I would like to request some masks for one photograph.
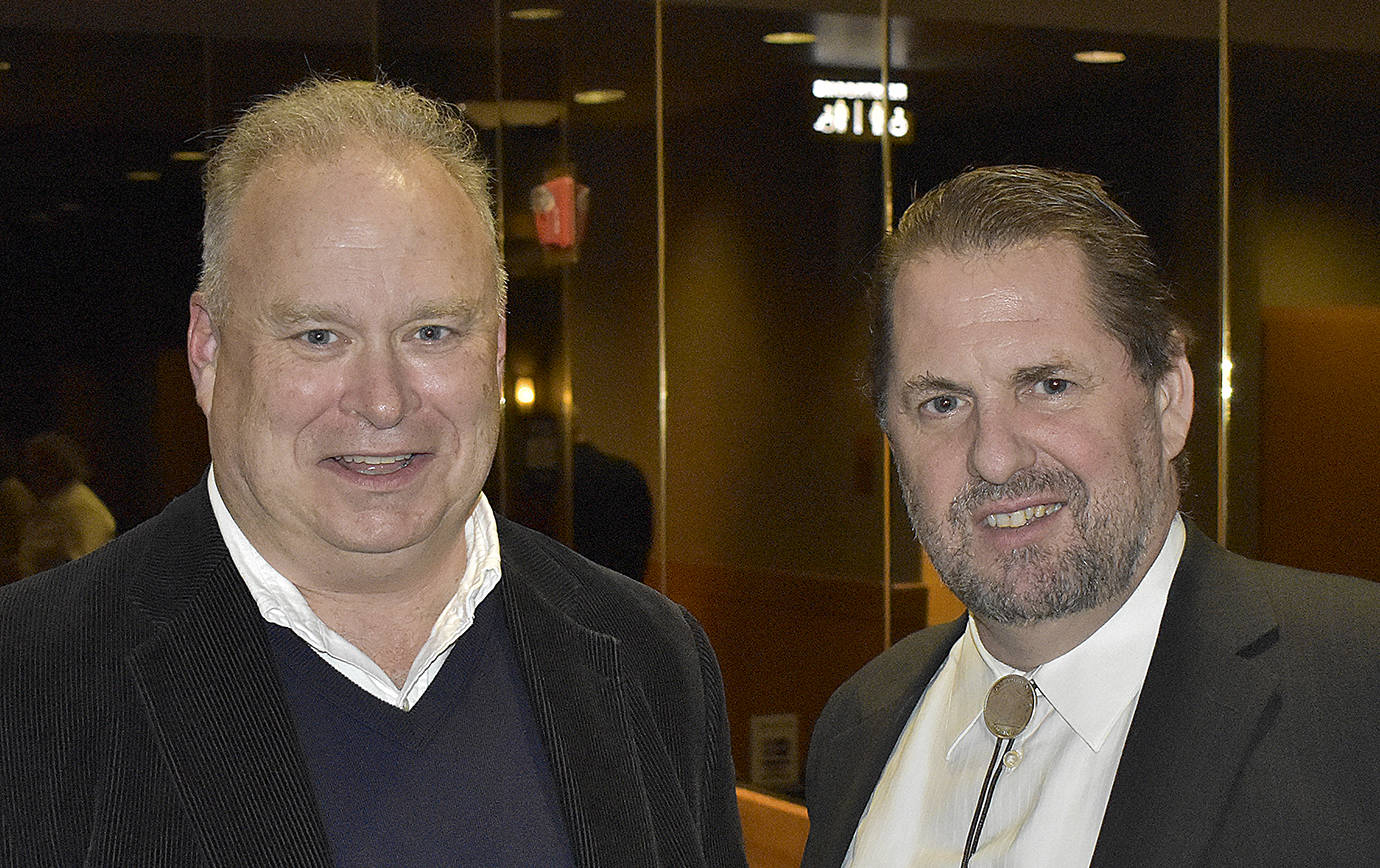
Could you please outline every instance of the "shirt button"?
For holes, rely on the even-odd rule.
[[[1003,766],[1009,770],[1013,770],[1020,764],[1023,755],[1021,750],[1017,749],[1011,749],[1006,752],[1002,759]]]

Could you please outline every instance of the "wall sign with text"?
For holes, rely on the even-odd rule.
[[[888,84],[889,106],[882,99],[882,85],[877,82],[855,82],[824,80],[813,81],[812,96],[822,101],[812,129],[827,137],[853,140],[874,141],[880,139],[884,132],[899,143],[907,143],[913,140],[913,116],[902,104],[908,97],[908,86],[902,82],[892,82]]]

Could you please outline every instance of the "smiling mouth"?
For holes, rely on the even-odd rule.
[[[385,475],[397,472],[407,467],[415,457],[417,453],[411,453],[392,456],[377,456],[349,455],[337,456],[333,460],[350,471],[364,475]]]
[[[1000,513],[988,515],[983,521],[988,527],[1007,528],[1019,528],[1038,518],[1053,514],[1063,508],[1063,503],[1036,505],[1008,513]]]

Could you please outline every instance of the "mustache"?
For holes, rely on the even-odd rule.
[[[970,481],[955,497],[949,509],[949,521],[954,522],[965,521],[968,516],[987,504],[998,501],[1022,498],[1033,494],[1052,493],[1060,495],[1060,499],[1071,503],[1085,494],[1083,483],[1076,475],[1067,470],[1030,468],[1018,471],[1003,483],[993,483],[979,479]]]

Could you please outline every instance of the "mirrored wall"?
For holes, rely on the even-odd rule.
[[[913,542],[862,382],[870,267],[880,238],[916,193],[974,164],[1025,162],[1096,172],[1147,228],[1194,324],[1198,398],[1185,507],[1198,523],[1244,553],[1380,578],[1379,541],[1351,520],[1375,492],[1379,384],[1372,337],[1380,325],[1380,106],[1380,14],[1356,0],[1326,4],[1302,22],[1282,2],[1024,3],[809,0],[526,0],[181,4],[160,0],[98,4],[38,3],[0,9],[0,232],[2,434],[11,442],[53,427],[69,431],[91,451],[95,488],[127,529],[195,481],[207,463],[203,423],[187,382],[182,340],[199,258],[199,169],[214,136],[242,107],[311,73],[396,80],[465,106],[493,163],[511,287],[503,443],[487,491],[503,512],[641,578],[689,608],[704,624],[721,659],[740,779],[795,795],[813,722],[832,689],[897,636],[960,612]]]

